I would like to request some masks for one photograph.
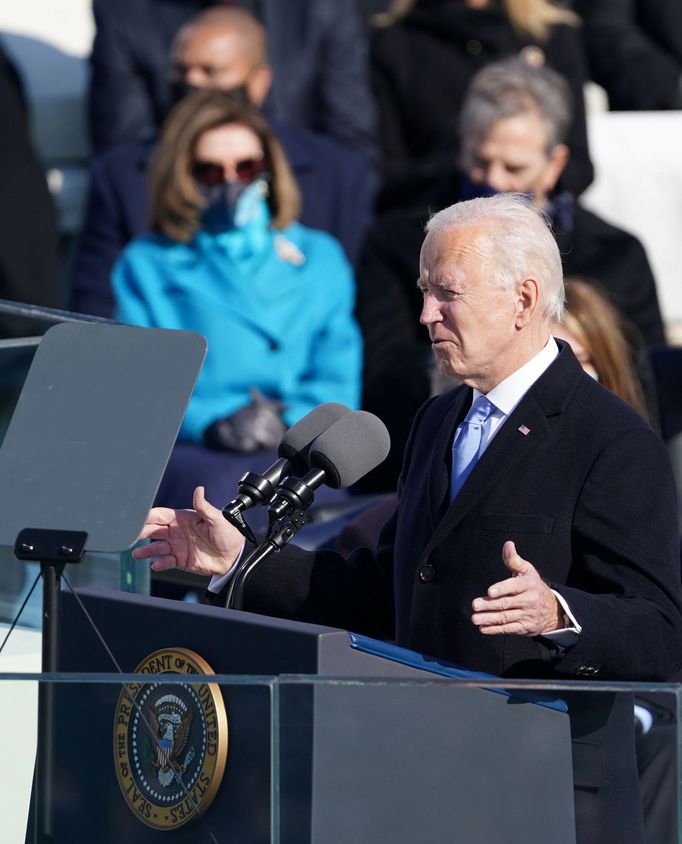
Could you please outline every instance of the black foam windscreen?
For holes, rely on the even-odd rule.
[[[343,416],[315,439],[309,450],[309,466],[321,469],[325,472],[325,484],[333,488],[350,486],[382,462],[388,454],[390,447],[390,437],[385,425],[379,418],[365,411],[356,411]]]
[[[304,475],[308,470],[308,449],[312,442],[344,416],[351,413],[351,409],[339,403],[330,402],[321,404],[315,408],[285,432],[278,448],[278,455],[290,461],[291,465],[289,473],[298,476]]]

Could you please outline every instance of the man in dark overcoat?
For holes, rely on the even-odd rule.
[[[289,547],[263,564],[250,579],[244,607],[250,611],[353,629],[468,668],[509,677],[618,680],[665,680],[679,667],[682,653],[682,596],[679,573],[679,545],[673,477],[664,446],[640,415],[585,373],[568,346],[551,337],[551,323],[563,317],[562,259],[543,217],[518,195],[464,201],[441,211],[429,221],[420,259],[421,321],[427,327],[438,368],[464,385],[425,404],[417,415],[406,450],[396,511],[383,530],[376,550],[358,549],[347,559],[328,551],[308,552]],[[614,841],[630,844],[643,840],[635,762],[632,700],[624,696],[575,693],[570,696],[577,836],[580,844]],[[156,571],[175,567],[214,576],[209,587],[219,602],[244,541],[197,488],[193,511],[153,510],[142,535],[153,541],[134,552],[137,558],[153,558]]]

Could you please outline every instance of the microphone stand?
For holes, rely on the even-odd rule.
[[[314,501],[314,490],[324,481],[325,473],[320,469],[314,469],[303,479],[288,476],[281,483],[276,496],[269,506],[269,519],[270,523],[267,538],[257,545],[255,549],[242,560],[228,587],[225,607],[233,609],[242,609],[245,584],[255,569],[274,552],[280,550],[288,544],[299,530],[309,521],[305,512]]]
[[[223,516],[253,545],[257,544],[256,537],[244,518],[243,511],[256,504],[270,501],[276,493],[275,485],[288,461],[284,458],[279,458],[273,466],[263,475],[247,472],[240,479],[238,485],[239,495],[225,506],[222,511]]]
[[[228,588],[226,603],[227,608],[242,610],[243,604],[244,589],[248,579],[257,567],[274,552],[279,550],[287,545],[297,532],[308,520],[304,511],[300,510],[294,510],[288,519],[282,519],[278,527],[249,554],[242,561],[237,572],[232,579]]]
[[[243,535],[246,540],[253,544],[257,544],[257,539],[251,528],[246,522],[241,509],[227,505],[222,511],[223,517]]]

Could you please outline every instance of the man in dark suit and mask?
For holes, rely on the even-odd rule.
[[[456,664],[505,676],[555,679],[662,680],[677,670],[682,655],[682,596],[674,483],[665,448],[640,415],[584,373],[569,346],[551,338],[551,323],[563,316],[563,281],[559,250],[541,215],[516,195],[462,201],[430,219],[420,258],[421,322],[426,326],[439,369],[464,385],[429,402],[418,412],[406,450],[396,511],[383,529],[376,550],[358,549],[347,559],[328,551],[308,553],[289,547],[251,574],[243,606],[247,610],[360,631]],[[601,844],[605,828],[611,841],[640,844],[642,833],[635,762],[632,701],[623,696],[572,693],[569,699],[573,745],[577,841]],[[142,535],[154,541],[134,551],[136,558],[154,558],[155,571],[175,567],[214,576],[209,587],[219,603],[244,541],[198,488],[193,511],[153,510]]]
[[[109,279],[114,262],[129,240],[147,230],[148,218],[147,168],[155,147],[154,136],[119,144],[96,156],[92,163],[90,189],[83,227],[75,250],[71,288],[71,307],[74,311],[108,317],[113,314],[113,299]],[[376,182],[372,168],[362,156],[321,135],[276,120],[266,113],[291,165],[302,195],[301,223],[329,232],[339,240],[351,262],[355,263],[364,234],[371,220]],[[184,25],[177,34],[167,61],[167,76],[172,79],[176,98],[180,98],[188,89],[208,87],[232,91],[259,106],[264,104],[273,79],[273,71],[268,61],[264,27],[254,16],[239,8],[211,7]]]
[[[172,103],[173,91],[167,64],[170,47],[179,30],[206,9],[232,7],[253,14],[267,31],[269,60],[277,80],[268,94],[268,111],[288,124],[321,133],[373,160],[376,154],[375,111],[369,83],[368,46],[354,0],[161,0],[92,0],[96,30],[91,59],[88,113],[93,148],[99,153],[112,145],[155,134]]]

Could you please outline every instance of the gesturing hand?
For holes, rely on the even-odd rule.
[[[153,540],[148,544],[138,547],[132,552],[135,559],[153,559],[151,567],[155,572],[174,568],[205,575],[221,575],[229,571],[242,549],[244,540],[241,535],[223,516],[221,511],[206,501],[203,487],[196,487],[193,498],[194,510],[174,510],[167,508],[155,508],[151,510],[139,538]]]
[[[505,634],[536,635],[563,628],[563,611],[555,595],[543,580],[532,564],[518,555],[513,541],[506,541],[502,553],[504,563],[513,576],[491,585],[486,596],[475,598],[472,603],[473,612],[472,621],[485,635]]]

